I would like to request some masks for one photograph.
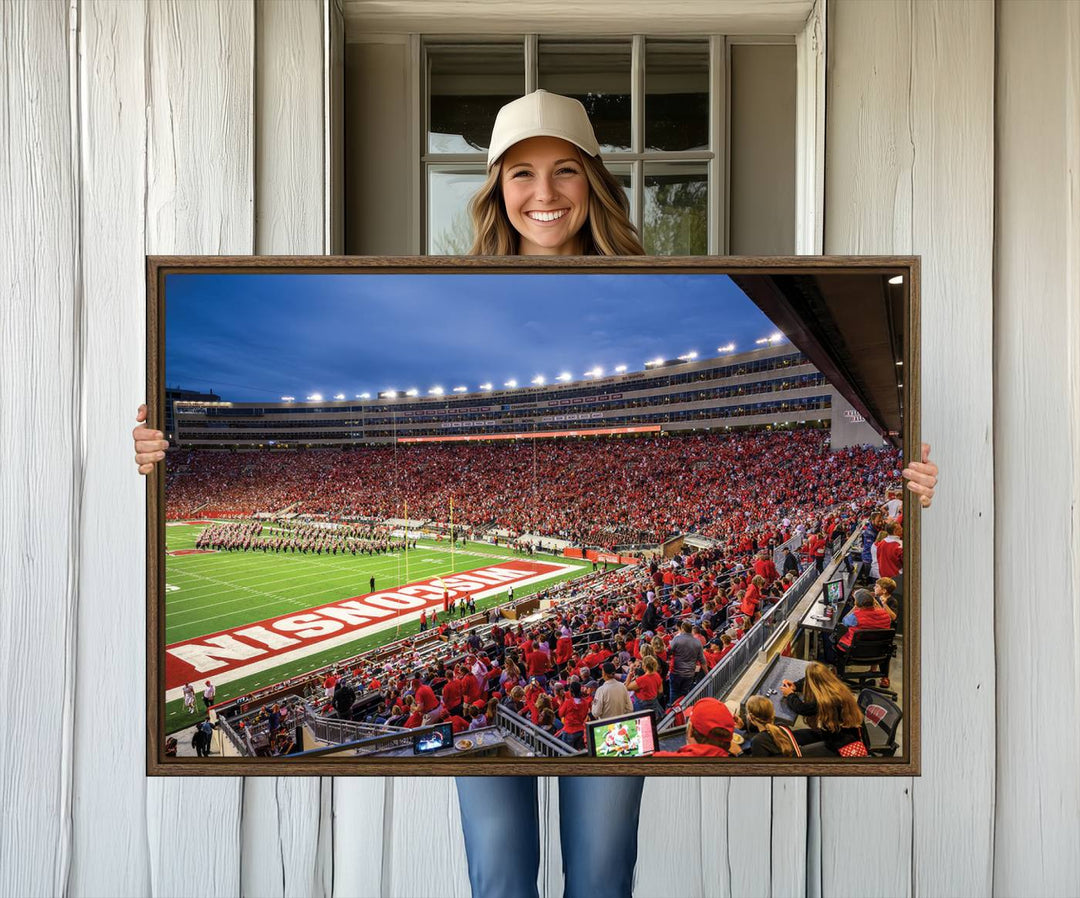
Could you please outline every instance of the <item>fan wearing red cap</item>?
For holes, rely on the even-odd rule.
[[[712,698],[701,698],[692,706],[687,724],[687,744],[675,752],[656,752],[652,757],[729,757],[732,738],[736,726],[732,714],[722,701]]]

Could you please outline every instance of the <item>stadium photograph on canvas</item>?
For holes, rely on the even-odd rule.
[[[543,259],[148,257],[148,391],[151,423],[170,441],[164,467],[149,478],[147,570],[148,772],[157,775],[564,775],[917,775],[919,771],[919,505],[903,487],[901,468],[918,454],[918,258],[902,257]]]

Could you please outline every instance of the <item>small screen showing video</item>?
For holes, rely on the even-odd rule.
[[[426,754],[435,752],[453,745],[452,726],[449,722],[431,729],[415,734],[413,738],[413,748],[414,754]]]
[[[635,714],[589,723],[589,747],[591,755],[602,758],[634,758],[652,755],[656,750],[656,722],[654,712],[646,711]]]
[[[842,603],[844,599],[844,580],[839,579],[828,581],[825,585],[825,598],[827,603],[833,605],[837,605]]]

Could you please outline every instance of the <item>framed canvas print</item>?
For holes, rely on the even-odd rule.
[[[148,257],[148,388],[151,425],[165,432],[171,448],[148,482],[147,772],[160,775],[355,774],[400,775],[917,775],[919,771],[919,508],[900,478],[905,462],[919,457],[919,258],[909,257],[687,258],[298,258]]]

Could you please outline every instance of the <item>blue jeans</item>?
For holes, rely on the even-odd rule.
[[[637,832],[644,777],[559,777],[559,812],[565,898],[630,898],[637,855]],[[456,781],[473,898],[538,898],[539,851],[539,810],[536,777],[508,776],[504,777],[458,777]]]

